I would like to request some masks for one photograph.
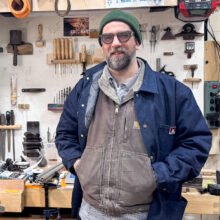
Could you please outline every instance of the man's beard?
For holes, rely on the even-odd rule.
[[[136,48],[134,47],[132,51],[129,53],[126,49],[119,47],[121,48],[118,48],[110,50],[110,55],[107,59],[107,63],[109,67],[110,68],[117,71],[120,71],[127,68],[131,62],[134,57],[136,53]],[[113,52],[114,53],[116,52],[122,52],[123,54],[122,56],[116,57],[112,56]]]

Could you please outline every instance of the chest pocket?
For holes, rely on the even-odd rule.
[[[160,125],[158,130],[159,144],[159,160],[163,160],[171,151],[172,150],[175,137],[175,135],[176,127],[174,126],[164,125]]]

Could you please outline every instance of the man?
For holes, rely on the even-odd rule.
[[[183,182],[190,180],[198,175],[207,158],[211,143],[211,134],[192,94],[190,89],[171,77],[151,70],[146,61],[136,57],[136,53],[141,43],[141,35],[137,19],[129,13],[119,10],[114,10],[106,15],[101,22],[99,30],[99,42],[102,48],[106,61],[84,72],[85,76],[78,82],[66,101],[57,129],[56,146],[66,168],[76,175],[73,193],[73,216],[75,217],[81,205],[79,213],[82,220],[108,220],[112,219],[125,220],[129,219],[140,220],[178,220],[182,219],[187,200],[181,197],[181,188]]]

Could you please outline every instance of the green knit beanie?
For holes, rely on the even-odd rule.
[[[103,34],[102,33],[103,27],[108,23],[112,21],[121,21],[129,25],[134,32],[137,39],[139,43],[140,44],[141,44],[142,38],[140,30],[140,26],[138,20],[132,15],[124,11],[120,10],[113,10],[104,17],[101,22],[99,28],[99,35]],[[99,44],[102,46],[101,38],[99,36]]]

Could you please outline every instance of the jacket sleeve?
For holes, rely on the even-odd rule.
[[[176,88],[176,94],[175,99],[176,107],[176,136],[174,141],[174,145],[171,152],[166,157],[163,161],[156,162],[152,164],[154,170],[157,177],[158,189],[159,190],[167,191],[168,193],[175,192],[181,186],[183,182],[190,180],[199,175],[200,171],[206,160],[211,146],[212,136],[207,125],[205,120],[198,106],[190,89],[177,83]]]
[[[62,161],[67,170],[75,174],[74,170],[73,165],[77,159],[81,157],[82,153],[79,142],[78,137],[78,127],[77,110],[77,106],[79,95],[79,91],[81,90],[82,84],[82,80],[78,82],[78,83],[68,96],[66,101],[64,105],[64,108],[59,121],[56,131],[56,139],[55,141],[59,156],[62,158]]]

